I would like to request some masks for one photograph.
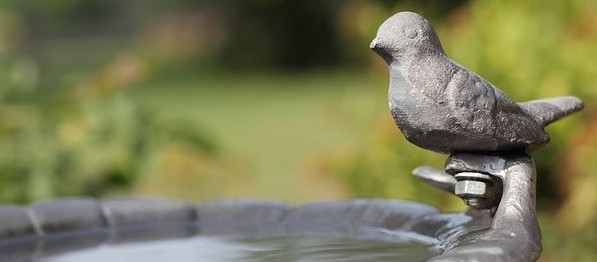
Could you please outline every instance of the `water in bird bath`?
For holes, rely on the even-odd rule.
[[[432,246],[415,241],[409,240],[398,242],[387,242],[375,240],[362,240],[337,237],[320,237],[296,235],[288,236],[253,238],[209,237],[201,236],[184,239],[168,240],[111,245],[103,245],[95,248],[46,257],[38,261],[55,262],[84,261],[88,262],[99,261],[219,261],[360,261],[420,261],[432,256],[437,255]]]

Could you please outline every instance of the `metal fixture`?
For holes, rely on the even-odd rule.
[[[455,174],[456,181],[454,193],[459,197],[469,206],[478,209],[487,209],[498,205],[501,198],[502,187],[499,179],[494,176],[476,172],[463,172]]]

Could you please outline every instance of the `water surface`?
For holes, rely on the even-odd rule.
[[[122,261],[132,262],[139,261],[147,262],[158,261],[223,261],[277,261],[364,261],[368,262],[383,261],[420,261],[434,255],[432,247],[415,241],[391,242],[352,239],[333,237],[291,236],[257,238],[210,237],[199,236],[193,238],[110,245],[103,245],[96,248],[72,252],[40,259],[40,261],[51,262],[67,262]]]

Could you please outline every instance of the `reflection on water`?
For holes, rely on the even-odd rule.
[[[420,261],[434,255],[431,247],[417,242],[404,242],[398,243],[327,237],[285,236],[253,239],[242,238],[200,237],[184,239],[112,245],[104,245],[97,248],[73,252],[45,258],[40,261],[55,262],[83,261],[87,262],[100,261],[211,261],[342,261],[364,261],[368,262],[381,261]]]

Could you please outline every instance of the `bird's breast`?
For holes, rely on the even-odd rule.
[[[422,105],[417,97],[417,93],[413,86],[408,82],[398,67],[393,69],[390,78],[390,82],[388,96],[388,103],[393,117],[396,123],[403,133],[408,136],[412,131],[416,130],[419,122],[415,119],[417,115],[420,115],[420,111],[423,105]]]

